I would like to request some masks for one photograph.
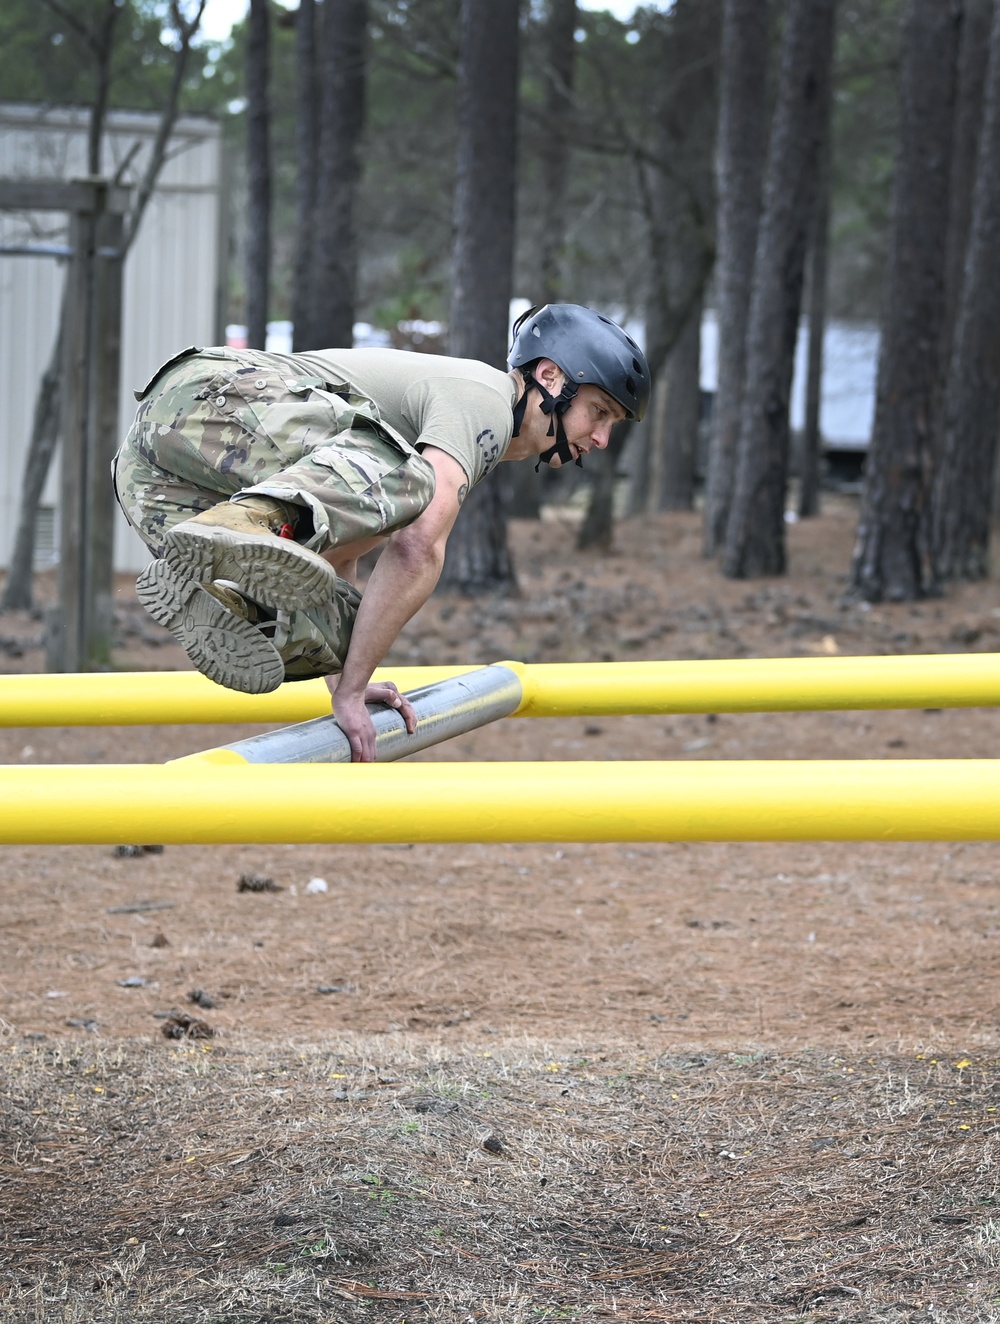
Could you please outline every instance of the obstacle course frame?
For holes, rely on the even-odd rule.
[[[161,765],[59,766],[0,766],[0,843],[94,843],[136,841],[208,843],[289,842],[1000,840],[1000,759],[909,760],[458,763],[344,765],[346,742],[329,712],[329,694],[322,686],[325,717],[316,717],[317,681],[284,686],[273,696],[243,696],[221,689],[194,673],[158,673],[138,676],[0,677],[0,719],[8,725],[118,724],[193,721],[279,721],[290,713],[307,719],[301,724]],[[406,736],[399,713],[382,707],[377,713],[379,758],[393,759],[501,716],[604,716],[628,713],[738,712],[834,709],[1000,706],[1000,655],[975,655],[547,665],[499,664],[484,668],[398,669],[383,674],[400,682],[429,679],[413,696],[420,719],[415,737]]]

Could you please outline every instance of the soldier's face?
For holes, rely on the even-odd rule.
[[[580,386],[573,400],[563,415],[563,424],[573,460],[592,451],[607,448],[612,427],[625,418],[625,411],[616,401],[600,388],[591,383]],[[550,462],[551,467],[561,467],[562,461],[555,455]]]

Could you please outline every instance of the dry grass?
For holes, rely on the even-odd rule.
[[[3,1218],[0,1318],[13,1321],[183,1321],[187,1324],[316,1324],[330,1320],[545,1320],[597,1318],[676,1321],[876,1320],[960,1324],[1000,1320],[1000,1203],[996,1159],[1000,1094],[994,1062],[930,1060],[926,1055],[842,1059],[825,1054],[677,1055],[646,1060],[618,1047],[503,1043],[478,1051],[437,1047],[401,1035],[276,1047],[254,1043],[24,1042],[2,1043],[0,1206]]]

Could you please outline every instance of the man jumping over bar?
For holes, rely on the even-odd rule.
[[[488,475],[499,461],[527,459],[559,467],[607,446],[612,425],[626,418],[641,420],[650,394],[649,371],[641,349],[612,320],[577,304],[553,304],[530,310],[516,323],[508,374],[475,361],[386,349],[327,350],[288,355],[227,348],[188,349],[161,367],[137,397],[140,409],[112,467],[116,494],[124,513],[156,558],[137,578],[140,603],[181,643],[197,669],[219,684],[248,693],[266,693],[287,681],[324,676],[355,761],[373,761],[376,737],[365,703],[382,702],[398,709],[409,731],[414,729],[413,709],[392,683],[372,684],[370,678],[402,628],[431,595],[441,572],[447,539],[469,489]],[[355,585],[358,559],[388,539],[362,595]]]

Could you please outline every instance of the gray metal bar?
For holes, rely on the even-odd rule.
[[[20,256],[65,258],[72,257],[74,250],[66,245],[0,245],[0,256]]]
[[[129,208],[130,190],[101,179],[81,179],[69,181],[0,178],[0,210],[25,210],[29,211],[50,210],[73,212],[89,212],[99,209],[124,213]]]
[[[376,731],[376,762],[393,761],[513,713],[522,701],[522,688],[518,676],[505,666],[495,665],[407,692],[417,714],[417,730],[410,737],[398,712],[382,705],[368,705]],[[349,763],[352,757],[348,741],[333,716],[325,716],[223,746],[252,763]]]

